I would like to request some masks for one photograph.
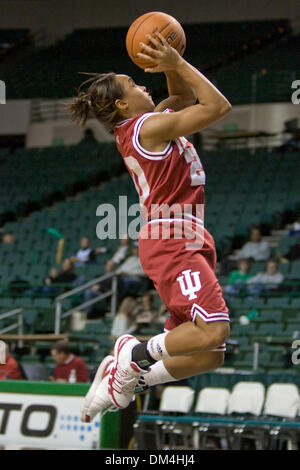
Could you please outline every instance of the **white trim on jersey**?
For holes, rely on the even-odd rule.
[[[168,157],[172,151],[172,145],[170,141],[164,150],[160,152],[151,152],[142,147],[139,141],[139,135],[141,127],[144,122],[148,117],[158,113],[146,113],[139,118],[135,124],[134,129],[132,140],[133,145],[136,151],[143,157],[149,160],[153,160],[155,161],[162,160]],[[169,112],[167,109],[163,112]]]
[[[204,321],[208,323],[208,322],[219,321],[226,321],[230,322],[229,315],[228,313],[222,312],[213,313],[209,313],[202,308],[202,307],[195,303],[194,303],[191,309],[191,313],[192,321],[195,322],[195,319],[197,315]]]
[[[121,122],[117,125],[116,124],[115,128],[119,128],[121,127],[129,121],[133,119],[134,118],[129,118]]]
[[[172,222],[176,221],[181,222],[189,222],[194,221],[197,225],[197,223],[201,225],[202,227],[204,226],[204,222],[202,219],[198,218],[196,218],[193,214],[185,213],[183,214],[185,218],[177,218],[179,217],[172,218],[168,218],[152,219],[146,223],[149,224],[157,222]],[[192,220],[188,219],[191,218]]]

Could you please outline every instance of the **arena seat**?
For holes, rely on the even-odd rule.
[[[138,84],[144,82],[144,74],[130,61],[125,48],[125,40],[127,28],[117,28],[89,29],[77,29],[55,44],[45,48],[39,48],[4,64],[2,72],[2,79],[11,84],[10,98],[64,98],[72,95],[74,88],[79,86],[83,79],[77,72],[82,70],[94,72],[108,71],[113,70],[118,73],[124,73],[134,76]],[[242,48],[245,43],[250,51],[255,45],[255,40],[278,43],[279,39],[289,31],[288,21],[284,19],[277,20],[244,21],[192,24],[184,25],[188,47],[185,54],[186,58],[202,70],[208,70],[212,68],[218,68],[242,55],[246,55]],[[238,99],[244,101],[251,96],[251,84],[249,75],[245,67],[242,74],[237,78],[234,90]],[[163,83],[161,77],[149,74],[147,81],[148,85],[157,95],[161,95]],[[231,89],[226,75],[220,75],[216,78],[222,82],[222,86]],[[99,70],[99,51],[101,51],[101,70]],[[15,71],[22,70],[22,79]],[[86,52],[86,44],[90,44],[88,54]],[[31,68],[25,66],[29,63],[33,64]],[[264,94],[268,93],[268,88],[264,88]],[[280,27],[283,34],[277,33]]]
[[[265,388],[262,383],[256,382],[238,382],[234,387],[231,393],[229,398],[228,413],[250,414],[255,416],[259,416],[262,410],[265,396]]]
[[[208,414],[215,413],[221,415],[225,415],[227,412],[230,393],[226,388],[205,387],[199,392],[194,411],[196,413],[204,413]]]

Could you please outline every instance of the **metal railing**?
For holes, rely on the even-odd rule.
[[[17,321],[14,323],[5,327],[0,329],[0,335],[6,333],[15,329],[18,329],[18,334],[21,335],[23,334],[23,309],[21,308],[16,308],[18,309],[11,310],[11,311],[0,314],[0,321],[4,319],[9,318],[16,316],[17,316]],[[20,340],[18,342],[18,346],[21,347],[23,346],[23,342],[24,341]]]
[[[253,366],[252,368],[254,372],[257,371],[259,363],[259,359],[260,343],[258,342],[254,342],[253,362]]]
[[[109,316],[114,316],[116,312],[117,300],[117,274],[115,272],[103,275],[97,278],[56,297],[55,300],[56,304],[55,313],[55,326],[54,328],[55,334],[59,334],[61,329],[61,321],[66,318],[70,316],[74,312],[80,310],[95,304],[104,299],[111,297],[111,311]],[[72,296],[81,292],[94,285],[110,279],[112,280],[112,284],[111,289],[105,292],[100,294],[94,298],[90,300],[84,302],[75,307],[74,307],[63,313],[62,310],[62,301]]]
[[[64,103],[68,101],[67,99],[62,102],[62,100],[48,99],[50,100],[42,99],[33,99],[31,103],[31,122],[43,122],[51,120],[66,119],[70,120],[70,114],[66,110]]]

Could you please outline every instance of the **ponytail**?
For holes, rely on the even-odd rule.
[[[116,125],[122,118],[118,109],[115,104],[116,99],[121,99],[123,96],[123,91],[121,85],[115,80],[115,73],[112,72],[104,74],[88,74],[93,76],[81,84],[78,90],[78,96],[73,98],[72,102],[66,107],[72,116],[72,120],[83,127],[89,117],[94,117],[106,127],[110,131],[112,131]],[[85,92],[81,91],[82,86],[90,82],[93,82]]]
[[[91,101],[87,93],[81,92],[80,92],[77,97],[73,98],[72,102],[68,106],[68,110],[71,112],[72,116],[72,120],[82,127],[84,126],[90,114]]]

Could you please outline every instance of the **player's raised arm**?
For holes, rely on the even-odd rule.
[[[179,111],[196,103],[197,97],[195,92],[176,71],[166,71],[165,74],[167,79],[167,83],[168,91],[169,96],[158,104],[155,109],[156,112],[163,112],[166,108],[170,108],[175,111]]]
[[[218,89],[199,71],[183,59],[175,49],[174,50],[158,32],[155,44],[155,49],[143,44],[143,52],[138,54],[139,56],[152,61],[155,66],[144,71],[152,73],[163,72],[176,72],[195,92],[200,103],[174,113],[167,113],[157,114],[147,119],[143,125],[140,133],[140,137],[147,149],[148,144],[153,145],[168,141],[184,135],[189,135],[199,131],[221,118],[231,110],[231,105]]]

